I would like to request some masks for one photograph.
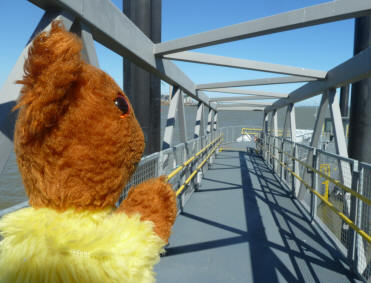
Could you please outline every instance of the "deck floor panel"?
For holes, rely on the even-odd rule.
[[[280,184],[277,178],[258,155],[239,151],[224,151],[217,156],[210,170],[206,173],[199,190],[195,192],[187,203],[182,214],[177,218],[166,254],[155,268],[158,282],[274,282],[358,282],[345,263],[341,261],[337,250],[329,243],[325,241],[311,224],[306,213],[289,191]]]

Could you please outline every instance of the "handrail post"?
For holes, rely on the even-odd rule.
[[[297,179],[296,178],[295,187],[295,196],[298,197],[300,190],[300,186],[301,184],[299,180]],[[295,163],[295,167],[294,169],[296,174],[299,175],[300,175],[300,171],[299,164],[298,162]],[[298,158],[299,158],[299,150],[296,143],[295,157]]]
[[[364,246],[363,239],[358,233],[355,235],[354,268],[357,274],[362,274],[366,267],[365,249]],[[358,227],[362,227],[363,207],[363,202],[359,199],[356,200],[357,203],[355,216],[356,220],[356,224],[354,224]],[[364,168],[361,168],[359,175],[358,193],[362,195],[364,192]]]
[[[356,271],[355,255],[356,245],[356,231],[352,229],[350,229],[349,228],[347,237],[348,239],[348,244],[347,257],[351,268],[355,273]],[[359,193],[359,178],[360,174],[359,169],[359,162],[356,160],[353,161],[352,172],[352,182],[351,187],[354,191]],[[353,195],[351,195],[350,212],[350,217],[349,215],[350,220],[354,222],[359,228],[359,223],[357,223],[357,211],[358,203],[357,198]]]
[[[311,221],[314,221],[316,215],[317,209],[317,200],[316,196],[312,193],[311,194],[311,211],[310,209],[311,215]],[[310,173],[312,174],[311,179],[312,179],[311,182],[312,188],[316,191],[318,191],[318,174],[317,174],[313,171]],[[313,158],[312,167],[317,170],[319,169],[319,160],[317,152],[315,148],[313,148]]]
[[[281,137],[281,151],[280,160],[281,164],[283,163],[284,165],[284,137]],[[284,170],[285,170],[284,166],[281,165],[280,175],[282,181],[284,178]]]
[[[277,143],[276,141],[278,137],[277,138],[278,134],[277,112],[275,109],[272,113],[273,131],[274,138],[273,147],[273,152],[275,157],[277,158],[278,156],[278,151],[276,147]],[[274,159],[273,162],[273,170],[275,173],[279,173],[275,171],[278,169],[278,163],[277,159]]]

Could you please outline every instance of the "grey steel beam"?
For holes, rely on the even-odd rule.
[[[207,128],[207,134],[211,133],[213,121],[213,114],[214,110],[213,109],[209,109],[208,117]]]
[[[238,81],[218,82],[214,83],[200,84],[195,87],[198,89],[205,90],[219,88],[237,87],[248,86],[270,85],[275,84],[296,83],[313,81],[318,79],[298,76],[281,76],[283,77],[264,78],[260,79],[242,80]]]
[[[240,89],[228,88],[225,88],[221,89],[209,89],[206,91],[211,92],[231,93],[234,94],[252,95],[259,96],[264,96],[276,98],[284,98],[288,97],[288,94],[272,92],[261,91],[255,90]]]
[[[329,99],[327,89],[322,96],[319,108],[317,114],[313,131],[310,144],[311,147],[317,148],[318,146],[322,131],[323,125],[325,118],[327,108],[328,110]],[[304,196],[307,191],[308,191],[305,186],[301,183],[299,191],[299,196],[297,197],[301,200]],[[306,163],[309,164],[313,164],[313,151],[309,151],[307,156]],[[308,171],[304,169],[302,178],[305,180],[308,173]]]
[[[293,104],[291,104],[289,105],[290,109],[290,133],[291,141],[296,142],[296,121],[295,108]]]
[[[290,133],[291,141],[296,142],[296,121],[295,108],[293,104],[289,104],[288,106],[290,110],[289,121],[290,119]],[[294,195],[297,196],[300,188],[300,181],[296,178],[292,177],[293,183],[292,181]],[[293,168],[294,172],[298,175],[300,174],[299,167],[299,163],[293,160]],[[298,157],[298,153],[296,145],[294,145],[293,153],[295,157]]]
[[[262,107],[272,105],[273,102],[268,102],[254,101],[244,102],[246,101],[242,101],[239,103],[218,103],[218,106],[235,106],[239,107],[240,106],[260,106]]]
[[[216,131],[217,130],[218,122],[218,112],[215,112],[213,124],[213,130]]]
[[[178,111],[179,101],[181,94],[181,90],[177,87],[173,87],[171,93],[171,98],[169,107],[168,112],[166,125],[162,144],[162,150],[169,148],[173,146],[173,140],[175,124],[177,113]]]
[[[161,150],[161,82],[158,77],[139,67],[132,62],[124,58],[123,63],[123,89],[130,101],[139,123],[142,129],[145,141],[145,146],[144,155],[148,155]],[[123,12],[149,39],[155,43],[161,42],[161,5],[162,0],[122,0],[123,6]]]
[[[310,82],[290,93],[287,98],[279,100],[271,106],[266,109],[268,112],[274,109],[282,108],[289,104],[298,102],[315,96],[331,88],[336,88],[356,82],[371,76],[371,48],[367,48],[350,59],[335,67],[329,71],[326,80]]]
[[[234,101],[251,100],[264,100],[273,99],[277,99],[276,97],[262,96],[257,96],[253,95],[251,96],[233,97],[229,97],[232,99],[230,99],[227,97],[210,98],[210,102],[227,101]]]
[[[287,132],[290,116],[290,109],[288,105],[285,113],[283,128],[282,137],[282,138],[286,138],[287,134]]]
[[[218,106],[217,109],[219,111],[264,111],[264,107],[254,106],[227,106],[221,105],[223,106]]]
[[[283,13],[272,16],[250,21],[196,34],[182,38],[165,42],[155,45],[155,54],[166,54],[208,46],[237,40],[275,33],[295,29],[352,18],[368,15],[371,13],[371,2],[366,0],[339,0],[325,3]]]
[[[95,40],[120,55],[172,85],[177,85],[186,93],[193,98],[204,103],[213,108],[208,102],[208,96],[199,91],[197,93],[195,84],[172,62],[168,60],[156,57],[153,52],[154,47],[154,43],[109,0],[28,0],[44,10],[56,10],[65,9],[89,27]]]
[[[349,109],[349,89],[350,89],[349,85],[345,85],[347,86],[342,86],[340,92],[340,99],[339,103],[342,117],[348,117]]]
[[[259,99],[257,100],[264,99],[276,99],[275,97],[271,97],[253,96],[238,96],[236,97],[224,97],[210,98],[210,102],[219,102],[236,101],[254,100]]]
[[[273,152],[275,157],[278,157],[278,151],[277,147],[276,142],[278,135],[278,113],[275,109],[272,113],[272,130],[274,138],[274,147]],[[273,171],[276,172],[278,164],[278,163],[277,159],[274,159],[273,162]]]
[[[16,112],[12,112],[12,109],[15,105],[22,86],[19,84],[15,84],[16,80],[22,79],[24,72],[24,63],[27,59],[30,46],[31,46],[32,40],[39,32],[49,30],[51,25],[49,24],[54,20],[60,20],[68,31],[70,29],[74,21],[74,17],[64,12],[59,13],[53,12],[46,12],[38,24],[28,42],[28,43],[19,56],[13,68],[0,91],[0,173],[1,173],[13,149],[13,142],[14,126],[16,118]]]
[[[203,119],[204,105],[203,103],[199,103],[197,108],[195,125],[194,134],[194,138],[197,138],[203,135],[204,133],[204,124]]]
[[[193,52],[185,51],[181,52],[172,54],[164,55],[163,58],[181,61],[212,65],[251,70],[274,73],[291,75],[302,76],[319,79],[323,79],[326,78],[326,71],[321,71],[308,69],[290,66],[281,65],[264,62],[229,57]]]
[[[179,137],[180,143],[186,143],[188,139],[187,136],[187,127],[184,104],[184,97],[182,92],[181,90],[180,97],[178,104],[178,112],[179,130]]]
[[[77,23],[78,27],[79,25],[79,30],[75,32],[80,36],[80,37],[83,43],[83,46],[82,55],[86,62],[98,68],[99,68],[99,63],[95,48],[94,41],[93,37],[88,26],[86,24],[82,23]],[[70,30],[74,32],[76,31],[72,30]]]

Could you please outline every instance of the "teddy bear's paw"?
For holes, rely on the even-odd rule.
[[[176,195],[170,184],[168,184],[163,176],[157,178],[151,179],[144,182],[131,189],[126,199],[122,203],[116,212],[124,212],[130,215],[138,213],[140,214],[142,220],[148,220],[154,222],[154,231],[167,243],[171,232],[171,228],[175,220],[177,212],[176,201]]]

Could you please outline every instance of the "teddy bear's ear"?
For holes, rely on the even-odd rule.
[[[32,45],[29,50],[28,58],[25,63],[24,68],[25,75],[22,80],[16,82],[22,85],[21,96],[18,103],[14,109],[21,108],[20,118],[22,121],[22,142],[26,142],[34,138],[43,134],[55,125],[66,110],[71,100],[68,95],[75,82],[78,80],[82,65],[81,52],[82,46],[79,38],[71,33],[67,32],[63,27],[60,22],[57,21],[52,23],[51,30],[40,34],[35,38]]]

